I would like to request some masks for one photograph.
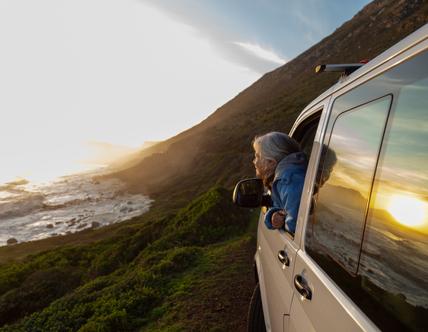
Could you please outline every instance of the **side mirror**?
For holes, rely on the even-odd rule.
[[[270,195],[264,194],[264,189],[263,180],[256,178],[249,179],[245,179],[238,182],[235,187],[233,194],[233,202],[237,205],[243,207],[247,207],[251,208],[265,206],[272,206],[272,203]]]

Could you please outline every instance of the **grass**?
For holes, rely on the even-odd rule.
[[[218,328],[218,321],[222,315],[242,315],[241,323],[234,319],[222,323],[221,328],[245,326],[246,303],[251,295],[253,274],[251,261],[254,250],[254,236],[248,233],[253,230],[254,213],[233,206],[230,199],[230,192],[220,187],[215,186],[172,215],[147,218],[141,224],[129,224],[118,230],[115,236],[89,245],[68,246],[30,256],[18,262],[3,264],[0,268],[0,314],[2,327],[0,331],[92,331],[172,330],[198,330],[203,327]],[[235,304],[240,299],[241,304],[237,308]]]
[[[253,276],[252,261],[256,241],[252,235],[247,235],[204,248],[198,262],[182,276],[171,283],[171,292],[161,306],[154,309],[151,323],[143,327],[140,331],[236,331],[245,329],[247,308],[254,284]],[[240,317],[239,321],[235,317]]]

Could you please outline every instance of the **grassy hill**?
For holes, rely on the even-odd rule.
[[[157,331],[244,330],[246,312],[253,285],[252,257],[254,252],[257,211],[245,210],[234,207],[230,201],[230,189],[239,178],[253,175],[250,144],[254,135],[273,130],[288,131],[296,117],[306,104],[337,80],[337,76],[332,74],[316,76],[312,73],[315,64],[325,62],[352,62],[374,57],[428,21],[428,2],[412,0],[401,1],[384,0],[373,2],[329,36],[287,64],[267,74],[196,126],[168,140],[155,145],[141,152],[114,174],[128,182],[132,190],[145,192],[155,199],[153,207],[147,214],[124,223],[71,235],[0,248],[0,331]]]

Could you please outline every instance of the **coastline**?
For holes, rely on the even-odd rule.
[[[24,180],[13,182],[0,186],[0,192],[4,194],[0,199],[0,249],[5,247],[10,248],[28,243],[43,241],[51,244],[39,244],[43,247],[50,248],[54,242],[54,247],[70,241],[63,239],[72,235],[93,238],[92,231],[128,221],[140,217],[149,211],[154,200],[146,195],[130,193],[127,189],[127,184],[117,179],[96,180],[101,172],[92,172],[81,174],[76,174],[59,178],[53,183],[35,186]],[[0,252],[19,252],[22,250],[8,249]],[[3,255],[0,255],[0,263],[4,261]],[[27,247],[39,247],[36,243]],[[78,239],[72,239],[72,243],[79,242]]]

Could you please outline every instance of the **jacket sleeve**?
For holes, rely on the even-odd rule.
[[[277,187],[283,207],[285,211],[286,215],[285,222],[285,226],[286,230],[294,234],[295,232],[298,213],[304,182],[304,175],[298,174],[294,174],[288,179],[284,180],[280,180]]]

